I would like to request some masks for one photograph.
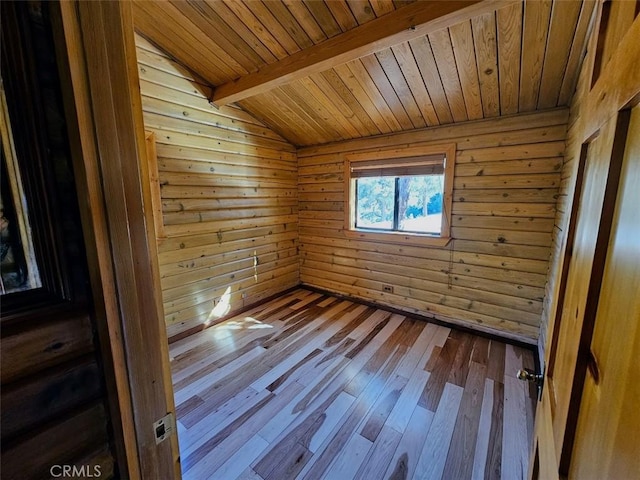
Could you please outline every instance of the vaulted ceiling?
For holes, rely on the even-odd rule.
[[[594,8],[595,0],[492,0],[476,1],[408,0],[181,0],[173,1],[135,1],[134,20],[137,31],[199,77],[201,82],[212,88],[212,101],[217,104],[235,102],[294,144],[304,146],[411,129],[533,111],[568,105],[573,93]]]

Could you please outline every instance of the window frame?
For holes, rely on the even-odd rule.
[[[402,148],[385,149],[347,154],[344,163],[345,201],[345,221],[344,228],[345,236],[351,238],[389,243],[397,243],[425,246],[445,246],[451,241],[451,223],[456,152],[456,143],[421,145]],[[352,165],[358,162],[382,160],[388,159],[392,163],[404,158],[426,156],[444,155],[444,173],[443,206],[440,235],[426,233],[408,232],[389,230],[366,229],[361,227],[356,227],[356,178],[352,176]]]

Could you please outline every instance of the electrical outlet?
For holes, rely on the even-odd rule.
[[[387,293],[393,293],[393,286],[389,285],[383,285],[383,291]]]

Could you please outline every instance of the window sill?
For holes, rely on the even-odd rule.
[[[447,246],[451,239],[450,237],[442,237],[424,234],[396,232],[377,232],[369,230],[359,229],[345,229],[344,233],[347,238],[394,244],[403,244],[416,246],[443,247]]]

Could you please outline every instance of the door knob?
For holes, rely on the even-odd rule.
[[[534,383],[537,385],[541,384],[543,380],[543,374],[537,374],[533,371],[527,368],[518,370],[517,375],[516,375],[518,379]]]
[[[532,370],[525,368],[518,370],[516,375],[519,380],[526,381],[535,384],[537,390],[538,396],[538,400],[541,400],[542,396],[542,390],[544,382],[544,368],[543,373],[537,374]]]

